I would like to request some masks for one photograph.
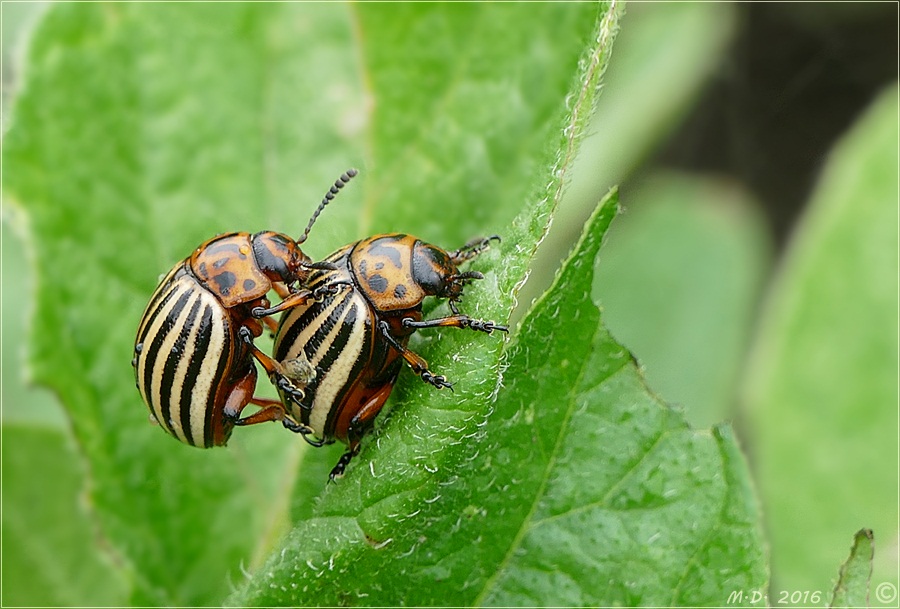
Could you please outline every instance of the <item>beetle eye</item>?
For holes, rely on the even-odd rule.
[[[445,252],[431,245],[419,242],[415,247],[412,259],[412,275],[414,280],[427,294],[439,296],[446,295],[452,284],[450,278],[458,271]]]
[[[252,243],[254,256],[258,268],[272,280],[289,282],[293,281],[298,266],[294,262],[298,249],[294,243],[287,236],[276,233],[261,233],[254,236]]]

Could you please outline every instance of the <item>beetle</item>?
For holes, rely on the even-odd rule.
[[[136,385],[154,420],[168,433],[188,445],[207,448],[226,444],[234,427],[279,420],[287,429],[295,429],[297,424],[285,415],[282,401],[253,397],[257,380],[256,360],[283,394],[299,401],[313,370],[301,359],[278,363],[264,353],[252,342],[262,334],[264,322],[274,331],[277,327],[272,319],[253,314],[254,310],[268,310],[270,314],[326,296],[336,289],[331,285],[309,290],[304,284],[311,273],[332,268],[329,263],[314,263],[301,249],[319,213],[358,172],[350,169],[339,177],[313,214],[303,234],[295,240],[283,234],[270,231],[256,233],[236,232],[220,235],[205,242],[168,272],[152,295],[139,323],[132,362]],[[284,299],[272,308],[267,295],[272,288]],[[251,402],[262,409],[242,419],[241,412]]]
[[[407,348],[410,337],[418,329],[444,327],[466,328],[491,334],[494,330],[508,332],[508,327],[462,315],[457,306],[465,283],[484,277],[477,271],[460,272],[458,266],[482,253],[497,236],[474,240],[452,253],[407,234],[381,234],[347,245],[324,259],[335,268],[317,269],[310,274],[307,285],[312,290],[332,288],[324,299],[299,304],[283,313],[276,334],[273,356],[276,361],[305,360],[316,370],[300,400],[280,386],[279,392],[292,418],[300,424],[299,432],[311,445],[320,446],[339,441],[349,446],[329,475],[331,480],[341,476],[352,459],[359,452],[361,439],[371,427],[392,391],[403,361],[424,381],[439,389],[452,387],[445,377],[431,373],[425,359]],[[422,304],[427,296],[447,299],[453,315],[423,321]]]

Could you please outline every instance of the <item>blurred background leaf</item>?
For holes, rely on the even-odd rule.
[[[598,195],[629,177],[681,122],[720,63],[722,54],[732,40],[737,15],[735,6],[727,3],[634,3],[628,6],[628,23],[617,40],[615,58],[611,63],[581,152],[576,160],[571,182],[552,227],[535,260],[533,275],[523,290],[519,315],[523,315],[528,304],[548,287],[560,262],[581,233],[583,225],[594,208]],[[631,205],[630,197],[625,200],[626,207]]]
[[[745,381],[746,414],[752,433],[753,456],[770,529],[771,556],[776,585],[783,590],[826,589],[831,585],[830,565],[839,564],[845,551],[840,547],[848,532],[863,526],[872,529],[886,551],[876,553],[874,582],[895,581],[897,565],[894,546],[898,535],[897,402],[898,338],[898,140],[898,88],[890,87],[837,145],[822,173],[816,192],[771,288]]]
[[[3,472],[2,493],[5,498],[2,515],[2,545],[4,586],[2,601],[5,606],[119,606],[127,601],[126,583],[105,553],[97,551],[97,531],[86,510],[81,463],[69,437],[60,429],[4,421],[2,452]],[[38,477],[43,483],[34,483]]]
[[[736,183],[675,173],[664,173],[649,177],[628,195],[633,209],[622,216],[604,248],[594,290],[603,306],[607,328],[621,341],[639,354],[649,385],[668,400],[683,407],[691,424],[700,430],[731,417],[735,408],[735,396],[764,275],[767,269],[772,247],[756,204]]]

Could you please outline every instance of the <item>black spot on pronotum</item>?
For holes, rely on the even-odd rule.
[[[231,255],[235,255],[242,256],[240,245],[234,242],[232,238],[238,235],[232,235],[230,236],[213,242],[207,245],[206,252],[207,255],[213,257],[228,257]]]
[[[229,294],[230,290],[236,283],[236,276],[231,272],[227,271],[211,277],[217,285],[222,294]]]
[[[384,263],[380,262],[377,262],[375,266],[375,269],[378,270],[382,270],[384,267]]]
[[[399,284],[395,286],[394,293],[395,298],[401,299],[405,297],[407,290],[404,284]]]
[[[374,291],[378,293],[384,293],[388,287],[388,283],[387,279],[380,275],[372,275],[367,281],[369,287]]]
[[[252,290],[256,287],[256,283],[254,280],[250,279],[246,279],[243,283],[243,289],[248,292]]]
[[[369,247],[368,254],[375,257],[382,257],[387,259],[398,269],[402,268],[401,257],[400,251],[395,247],[391,245],[383,245],[375,241]]]
[[[225,266],[230,262],[227,258],[221,258],[223,259],[216,260],[213,264],[213,268],[218,270]]]

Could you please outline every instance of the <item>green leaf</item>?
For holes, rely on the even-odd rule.
[[[809,209],[796,234],[769,297],[744,388],[747,418],[753,435],[755,463],[771,535],[772,570],[777,591],[816,590],[828,593],[833,566],[842,559],[845,531],[871,527],[877,537],[890,540],[898,537],[897,391],[898,327],[898,90],[894,87],[882,94],[863,117],[836,146],[823,172]],[[875,559],[874,582],[896,585],[897,545],[888,543]]]
[[[689,422],[696,428],[705,428],[734,416],[736,395],[770,251],[766,229],[749,196],[735,184],[708,178],[694,178],[684,174],[660,173],[644,179],[629,192],[627,209],[604,247],[595,288],[604,311],[604,320],[611,333],[638,357],[649,385],[666,401],[683,406]]]
[[[272,229],[297,234],[335,176],[351,165],[365,170],[315,226],[308,249],[315,258],[375,230],[404,230],[451,249],[477,234],[503,233],[504,243],[477,263],[487,278],[467,292],[466,313],[506,320],[535,248],[557,203],[611,46],[616,14],[601,4],[480,4],[428,5],[228,3],[224,4],[54,4],[36,30],[26,60],[26,76],[3,147],[4,193],[28,211],[32,232],[26,241],[36,258],[37,321],[31,338],[35,379],[55,390],[65,406],[87,464],[93,512],[129,580],[132,604],[217,605],[247,570],[263,561],[293,516],[308,513],[335,453],[311,450],[275,425],[239,430],[227,449],[203,451],[180,445],[147,423],[147,412],[134,388],[130,361],[134,330],[158,276],[212,235],[222,231]],[[327,511],[347,495],[366,502],[382,500],[381,515],[387,514],[398,482],[413,490],[432,466],[450,467],[458,453],[429,456],[459,429],[473,429],[496,388],[502,339],[461,333],[421,336],[414,345],[437,369],[459,383],[456,395],[436,394],[406,373],[396,389],[396,411],[339,486],[329,489],[316,510]],[[386,464],[414,475],[394,478],[395,487],[372,484],[366,477]],[[420,423],[443,432],[433,443],[421,442],[415,430]]]
[[[23,231],[20,225],[18,233],[13,230],[14,224],[21,223],[24,214],[8,205],[3,211],[4,218],[0,228],[2,232],[3,287],[0,294],[4,319],[2,349],[3,375],[2,392],[2,422],[26,422],[33,426],[63,428],[65,423],[62,409],[53,395],[44,388],[33,385],[25,363],[26,354],[29,347],[26,337],[32,311],[22,305],[33,295],[31,278],[34,272],[33,266],[27,258],[23,240],[19,237]]]
[[[830,607],[856,607],[869,606],[869,585],[872,572],[872,563],[874,555],[874,540],[872,530],[862,529],[854,537],[854,542],[849,556],[840,569],[839,578],[834,590]]]
[[[599,311],[591,298],[594,260],[615,203],[614,199],[598,210],[552,288],[526,317],[514,346],[495,414],[488,423],[475,489],[492,489],[474,503],[491,521],[478,523],[499,539],[485,539],[484,550],[502,554],[501,568],[479,599],[490,605],[722,605],[733,590],[764,587],[766,578],[757,513],[745,465],[729,428],[717,427],[711,433],[691,431],[680,414],[666,406],[648,392],[628,352],[611,338],[601,323]]]
[[[366,553],[367,549],[390,546],[392,555],[418,545],[414,524],[405,523],[404,513],[416,515],[440,494],[440,487],[458,478],[461,461],[468,449],[466,439],[477,436],[497,389],[502,343],[488,339],[479,344],[463,333],[441,334],[439,343],[427,343],[424,336],[414,346],[427,354],[432,367],[459,383],[454,394],[439,394],[415,379],[401,379],[396,390],[393,410],[380,418],[374,434],[344,480],[321,495],[310,519],[300,523],[244,590],[230,598],[232,604],[335,604],[347,602],[380,603],[446,603],[448,598],[472,598],[472,591],[457,590],[457,582],[448,581],[440,592],[430,587],[412,590],[406,572],[386,573],[381,566],[385,556]],[[604,7],[592,39],[585,38],[569,57],[577,58],[591,39],[569,97],[572,101],[567,113],[548,114],[558,145],[544,156],[544,168],[551,167],[550,177],[539,182],[539,195],[526,195],[529,202],[504,233],[502,263],[497,249],[479,259],[477,268],[487,276],[483,284],[498,286],[492,290],[467,293],[466,311],[480,317],[507,318],[534,251],[561,196],[562,187],[609,52],[616,26],[616,10]],[[506,65],[492,66],[499,78],[522,59],[512,55]],[[391,32],[372,27],[372,35],[391,36]],[[525,36],[527,49],[534,45],[533,36]],[[470,115],[464,110],[456,119],[463,122]],[[510,183],[507,190],[523,186]],[[487,79],[484,86],[493,87],[491,79]],[[374,576],[378,582],[365,586]],[[548,4],[542,10],[557,10]],[[347,580],[357,581],[350,589]],[[549,15],[538,19],[548,23]]]
[[[32,39],[23,88],[4,147],[5,188],[30,214],[39,299],[32,348],[35,377],[58,393],[72,418],[75,434],[88,460],[92,501],[103,530],[130,574],[136,604],[198,605],[220,602],[280,512],[283,470],[297,449],[277,436],[275,426],[239,435],[228,450],[203,452],[180,445],[147,423],[148,414],[134,390],[129,361],[134,330],[158,276],[209,236],[230,229],[257,230],[268,226],[299,233],[310,211],[339,171],[357,161],[335,113],[359,106],[353,93],[330,100],[314,87],[327,82],[334,71],[353,66],[347,45],[352,35],[341,7],[274,5],[101,5],[56,5],[46,15]],[[286,214],[290,202],[306,201],[300,216]],[[315,32],[321,44],[305,46],[303,32]],[[306,121],[294,120],[298,106],[310,115]],[[344,210],[353,206],[354,193],[347,193]],[[327,151],[312,150],[327,141]]]
[[[343,484],[325,495],[316,517],[300,524],[244,592],[230,599],[233,604],[392,604],[470,606],[723,605],[734,590],[764,589],[766,576],[757,510],[742,456],[728,426],[717,427],[711,433],[692,431],[680,415],[649,394],[628,352],[608,336],[591,297],[594,261],[605,231],[618,206],[614,195],[601,205],[554,286],[526,317],[508,354],[504,382],[492,412],[459,429],[455,441],[435,442],[437,433],[422,422],[419,430],[427,449],[420,458],[430,476],[373,459],[366,485],[349,490]],[[372,489],[388,485],[398,488],[393,494],[375,494]],[[453,452],[453,462],[438,461]]]
[[[603,91],[586,131],[586,136],[573,166],[571,181],[549,233],[537,255],[529,281],[523,289],[521,303],[526,306],[549,286],[561,261],[580,234],[587,219],[594,209],[598,194],[625,180],[679,124],[716,69],[733,38],[738,8],[730,3],[692,2],[637,2],[629,4],[622,31],[616,41],[616,50],[604,79]],[[522,305],[516,313],[517,320],[528,308]],[[632,196],[625,201],[630,208]]]
[[[92,549],[96,541],[95,532],[86,514],[81,488],[83,473],[77,456],[60,430],[33,427],[29,425],[4,423],[2,427],[3,496],[2,531],[3,576],[0,597],[4,606],[117,606],[126,600],[126,584],[105,555],[97,555]]]

